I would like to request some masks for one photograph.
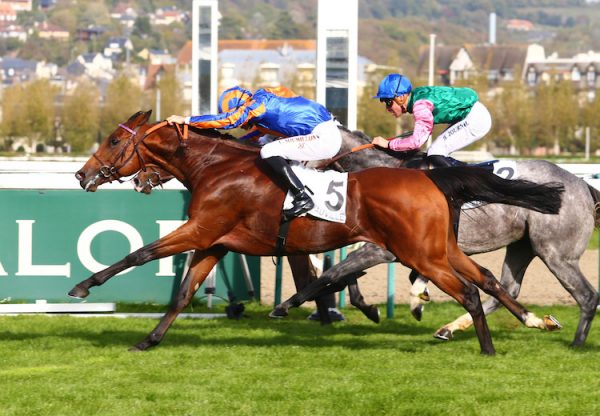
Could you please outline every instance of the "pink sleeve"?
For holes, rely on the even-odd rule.
[[[411,136],[404,138],[398,138],[389,141],[389,149],[396,151],[406,151],[420,148],[427,140],[433,129],[433,103],[427,100],[417,100],[413,107],[413,114],[415,118],[415,123],[413,133]]]

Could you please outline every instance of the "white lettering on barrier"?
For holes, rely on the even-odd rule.
[[[144,245],[142,237],[136,229],[126,222],[115,220],[103,220],[90,225],[81,232],[77,244],[77,255],[82,265],[94,274],[110,266],[97,261],[91,251],[92,242],[96,236],[105,231],[114,231],[123,235],[128,241],[130,245],[130,253],[140,248]],[[60,276],[71,277],[71,263],[56,265],[33,264],[33,225],[36,220],[16,220],[18,227],[18,268],[15,276]],[[162,238],[186,222],[185,220],[157,220],[159,231],[159,238]],[[159,259],[159,269],[155,276],[175,276],[173,256]],[[9,276],[3,265],[0,261],[0,276]],[[119,275],[128,273],[132,268],[122,271]]]
[[[187,221],[181,220],[157,220],[156,222],[159,226],[159,238],[161,238],[173,231],[186,222]],[[173,256],[163,258],[159,259],[159,268],[158,272],[155,276],[175,276],[173,265]]]
[[[63,276],[70,277],[70,262],[63,265],[32,265],[32,249],[33,245],[32,230],[35,220],[17,220],[18,228],[18,270],[16,273],[17,276]]]
[[[126,222],[115,220],[103,220],[90,225],[80,235],[77,245],[77,250],[78,256],[83,266],[94,273],[98,272],[109,267],[97,261],[93,256],[91,252],[91,244],[94,238],[103,231],[115,231],[120,233],[128,239],[130,246],[130,253],[144,246],[142,237],[136,229]],[[122,275],[127,273],[133,268],[128,268],[117,275]]]

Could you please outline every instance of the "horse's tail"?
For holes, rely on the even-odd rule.
[[[600,191],[588,184],[587,183],[588,189],[593,199],[594,203],[594,212],[595,226],[596,228],[600,228]]]
[[[561,206],[561,196],[564,191],[564,184],[556,182],[541,184],[519,179],[511,180],[504,179],[482,168],[474,167],[454,167],[450,168],[441,168],[425,171],[428,176],[446,196],[450,204],[455,208],[460,207],[463,203],[477,201],[492,203],[500,203],[522,207],[546,214],[557,214]]]

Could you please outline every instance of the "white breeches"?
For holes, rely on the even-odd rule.
[[[317,125],[310,134],[279,139],[264,145],[261,149],[261,158],[266,158],[274,156],[280,156],[288,160],[303,161],[309,161],[327,159],[334,157],[339,151],[341,147],[342,139],[336,122],[333,119]]]
[[[490,131],[492,124],[491,115],[485,106],[481,102],[476,102],[469,113],[464,120],[454,124],[448,128],[434,140],[427,152],[428,155],[441,155],[446,156],[455,151],[467,146],[483,137]]]

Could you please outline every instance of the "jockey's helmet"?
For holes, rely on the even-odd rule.
[[[218,103],[218,113],[228,113],[236,110],[243,105],[252,98],[252,93],[249,91],[238,86],[235,86],[224,91],[219,98]]]
[[[388,74],[381,82],[378,89],[377,95],[372,98],[386,99],[390,99],[410,93],[412,89],[411,81],[406,77],[402,75],[398,74]]]

